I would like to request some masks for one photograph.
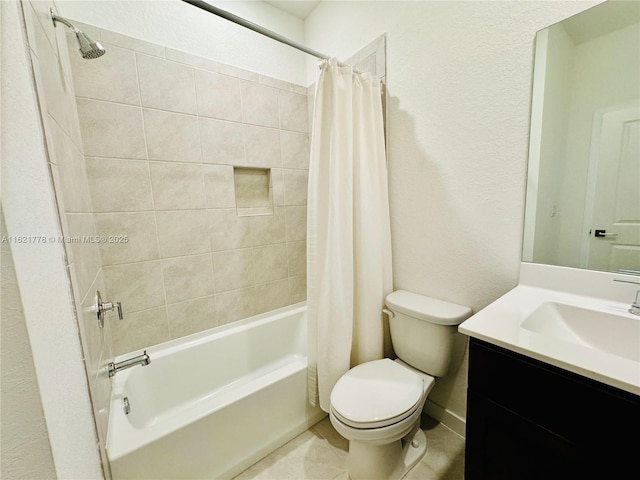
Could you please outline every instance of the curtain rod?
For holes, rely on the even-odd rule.
[[[279,34],[222,9],[214,6],[204,1],[196,0],[181,0],[196,7],[223,18],[253,31],[306,53],[321,59],[329,59],[329,56],[320,52],[314,50],[306,46],[291,40]],[[338,61],[338,66],[348,66],[345,64]]]

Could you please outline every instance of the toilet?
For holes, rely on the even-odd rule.
[[[385,301],[389,318],[392,343],[398,359],[392,360],[387,358],[363,363],[351,369],[337,381],[330,395],[330,420],[337,432],[349,441],[348,465],[349,475],[352,480],[394,480],[402,478],[424,456],[427,447],[425,434],[420,428],[421,413],[427,397],[435,383],[435,377],[445,377],[451,362],[454,341],[458,326],[473,313],[470,308],[450,303],[400,289],[388,295]]]

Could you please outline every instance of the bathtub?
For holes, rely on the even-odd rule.
[[[107,451],[113,479],[226,479],[234,476],[325,417],[325,412],[310,406],[307,400],[306,347],[306,305],[302,303],[148,348],[151,364],[144,367],[138,366],[119,372],[114,376],[107,446]],[[129,401],[130,414],[124,412],[124,397]],[[132,352],[127,358],[142,352]]]

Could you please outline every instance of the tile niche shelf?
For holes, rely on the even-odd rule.
[[[273,215],[274,211],[273,202],[273,192],[271,178],[271,172],[269,168],[258,168],[234,167],[234,179],[236,206],[236,211],[238,216],[246,216]]]

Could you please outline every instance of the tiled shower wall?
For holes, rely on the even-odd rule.
[[[74,53],[70,56],[97,234],[106,237],[108,242],[99,244],[106,286],[112,300],[122,302],[126,319],[111,323],[116,354],[135,350],[304,300],[306,296],[306,206],[309,152],[308,89],[94,27],[80,26],[106,46],[106,56],[87,62]],[[246,200],[247,190],[237,188],[248,172],[233,167],[252,167],[270,181],[270,214],[244,215],[247,210],[238,210]]]
[[[94,237],[96,233],[74,90],[64,27],[54,27],[50,14],[50,9],[57,9],[54,1],[22,1],[30,51],[47,148],[49,167],[55,190],[62,235],[69,241],[53,240],[64,245],[69,276],[72,280],[73,298],[68,301],[74,303],[97,430],[96,448],[100,450],[105,474],[109,476],[105,450],[110,396],[110,381],[103,366],[113,360],[113,347],[111,341],[110,322],[106,322],[105,328],[100,329],[95,314],[92,310],[96,290],[100,290],[108,302],[109,293],[104,284],[98,245],[84,240]],[[72,51],[71,57],[80,57],[76,49]]]

